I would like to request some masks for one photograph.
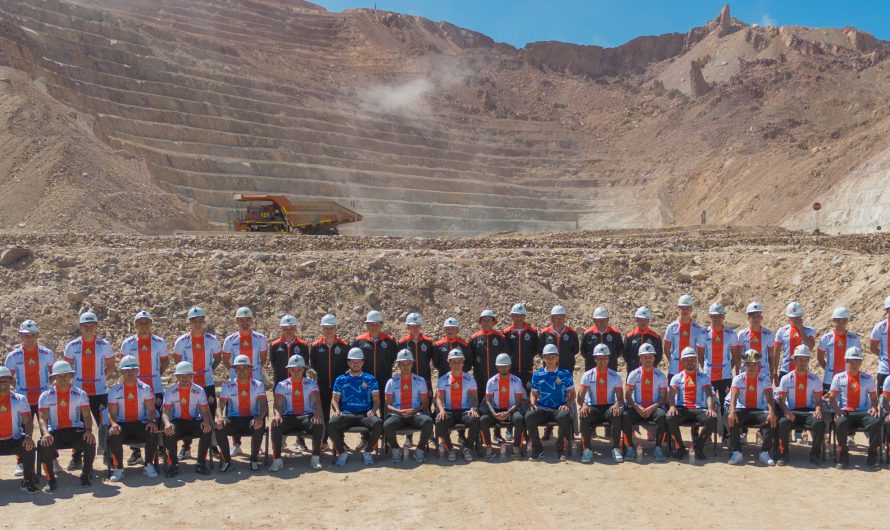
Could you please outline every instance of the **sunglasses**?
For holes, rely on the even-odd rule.
[[[754,351],[755,352],[744,352],[742,356],[743,361],[748,362],[760,361],[763,357],[762,353]]]

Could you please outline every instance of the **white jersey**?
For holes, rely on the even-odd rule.
[[[161,359],[166,359],[168,355],[167,345],[163,338],[156,335],[141,339],[138,335],[132,335],[124,340],[121,346],[121,356],[130,355],[137,358],[139,365],[139,380],[152,386],[154,393],[159,394],[165,392],[161,380],[160,367]]]
[[[781,357],[780,362],[779,372],[787,372],[792,371],[790,357],[796,347],[803,343],[796,330],[792,331],[792,327],[789,323],[776,330],[775,342],[781,346],[780,353]],[[814,328],[807,326],[803,326],[806,337],[814,337],[816,332]]]
[[[20,439],[24,434],[24,427],[23,423],[24,416],[31,415],[31,409],[28,403],[26,396],[11,391],[5,398],[0,395],[0,441],[12,439]]]
[[[670,350],[665,352],[669,359],[669,365],[668,374],[675,374],[681,371],[679,364],[680,356],[683,349],[690,347],[697,350],[701,347],[704,347],[704,328],[694,321],[682,325],[678,319],[667,326],[663,339],[666,342],[670,344]]]
[[[499,373],[489,379],[486,384],[486,395],[491,401],[497,411],[506,410],[522,402],[526,397],[522,382],[517,376],[508,373],[505,377]]]
[[[396,373],[387,382],[384,389],[384,394],[392,397],[391,405],[401,410],[408,410],[420,407],[422,396],[428,396],[428,389],[425,380],[420,376],[416,374],[411,374],[410,380],[403,380],[400,373]]]
[[[108,393],[105,370],[106,360],[114,358],[114,353],[111,345],[106,339],[98,337],[93,341],[85,341],[81,336],[67,343],[64,352],[64,359],[70,363],[75,370],[74,385],[86,391],[88,395],[104,395]]]
[[[738,332],[738,344],[743,352],[752,349],[756,350],[762,354],[761,367],[761,373],[767,374],[770,372],[769,361],[770,354],[775,342],[773,331],[765,327],[761,327],[759,331],[754,331],[749,328],[746,328]]]
[[[116,420],[118,423],[131,422],[148,422],[148,408],[154,408],[154,393],[151,386],[137,380],[134,385],[125,385],[122,381],[112,388],[108,395],[108,403],[117,405],[117,416]]]
[[[607,368],[605,371],[601,371],[597,368],[593,368],[583,374],[580,383],[581,390],[586,390],[584,399],[585,404],[589,406],[604,405],[610,405],[616,403],[616,390],[623,391],[623,381],[620,375],[613,370]]]
[[[224,341],[222,347],[222,353],[229,356],[232,361],[237,355],[247,355],[251,360],[251,364],[253,368],[252,378],[262,382],[263,380],[261,369],[262,358],[262,353],[268,351],[268,347],[267,338],[262,334],[252,330],[251,335],[243,335],[239,332],[235,332],[227,336]],[[234,379],[236,374],[234,368],[230,368],[230,379]]]
[[[260,411],[260,399],[266,399],[264,384],[260,381],[253,379],[243,383],[233,379],[223,384],[218,398],[219,406],[224,407],[227,405],[227,417],[255,417],[259,415]]]
[[[838,338],[834,330],[832,330],[821,337],[818,344],[818,350],[826,355],[826,364],[824,371],[823,383],[830,384],[834,375],[845,371],[845,360],[844,358],[847,348],[854,347],[861,347],[859,337],[856,333],[846,332],[845,336]]]
[[[41,394],[39,399],[38,410],[48,412],[48,428],[50,432],[65,428],[84,428],[83,417],[90,414],[89,401],[88,395],[82,390],[72,386],[68,391],[59,391],[53,386]]]
[[[732,350],[739,345],[738,336],[734,330],[724,327],[718,333],[711,327],[706,327],[704,334],[704,372],[710,376],[712,382],[722,380],[732,380]]]
[[[190,332],[182,335],[175,341],[173,353],[176,359],[192,363],[194,372],[194,382],[203,387],[214,386],[213,369],[214,357],[220,354],[221,346],[218,339],[213,333],[205,332],[202,336],[194,337]]]
[[[890,320],[884,319],[879,322],[874,326],[870,335],[870,342],[878,344],[879,350],[878,374],[886,374],[890,373],[890,369],[888,369],[888,328],[890,328]]]
[[[202,420],[201,407],[208,405],[207,397],[203,388],[193,383],[188,387],[184,389],[177,383],[167,388],[164,392],[163,403],[163,407],[171,420],[179,419],[188,420]]]
[[[55,354],[50,350],[41,346],[26,352],[21,346],[6,355],[5,365],[12,373],[15,379],[15,392],[26,396],[30,405],[34,406],[38,405],[38,400],[41,394],[50,388],[49,384],[48,375],[52,365],[55,361]]]
[[[320,392],[317,383],[313,380],[305,377],[295,382],[290,376],[277,384],[274,391],[275,396],[281,396],[284,400],[283,415],[293,415],[297,416],[310,415],[314,414],[312,399],[312,395],[316,395]]]
[[[662,397],[666,397],[668,385],[667,377],[661,371],[654,367],[650,370],[646,370],[641,366],[630,372],[627,377],[626,386],[633,391],[633,398],[635,403],[645,407],[660,402]]]

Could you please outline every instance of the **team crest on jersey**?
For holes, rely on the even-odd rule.
[[[501,385],[500,390],[503,393],[507,393],[508,391],[508,387],[506,386],[502,386]]]
[[[759,343],[759,339],[757,337],[753,337],[752,336],[751,341],[752,344]]]
[[[599,379],[598,382],[598,384],[605,384],[605,381],[603,379]],[[557,378],[557,383],[558,385],[559,381]]]
[[[184,397],[180,399],[180,403],[183,405],[185,405],[187,402],[186,397],[185,399]]]
[[[341,352],[341,351],[340,347],[336,347],[334,350],[335,355],[336,354],[340,354]]]
[[[856,383],[854,382],[852,382],[851,385],[850,384],[852,390],[856,390],[858,387]]]
[[[798,389],[801,390],[803,390],[805,388],[803,384],[802,383],[798,385]]]
[[[195,349],[197,350],[201,350],[202,348],[202,347],[201,343],[196,343],[195,345]]]
[[[244,390],[239,394],[243,397],[247,396],[248,394],[249,393],[245,390]]]
[[[87,348],[84,352],[85,355],[91,355],[93,353],[91,349]]]
[[[562,337],[563,340],[569,340],[569,336],[568,334],[564,334]],[[608,340],[612,339],[610,338],[612,337],[608,337]]]
[[[140,349],[144,352],[145,352],[149,351],[149,347],[147,345],[143,345],[142,349]]]
[[[612,340],[612,336],[611,335],[607,335],[606,338],[607,341],[611,341]],[[568,340],[568,335],[565,335],[564,338],[566,340]]]
[[[838,340],[838,347],[844,347],[844,343],[841,339],[839,342]]]
[[[8,409],[4,406],[0,406],[0,413],[6,413]]]
[[[366,382],[363,382],[361,386],[362,390],[367,389],[368,386]]]
[[[36,364],[36,361],[33,359],[29,359],[28,362],[29,365],[32,366]]]
[[[384,349],[388,348],[388,344],[385,341],[381,343],[381,347]]]
[[[555,381],[555,385],[556,384],[558,385],[562,383],[561,379],[558,376]]]
[[[132,400],[136,398],[132,392],[128,394],[127,397],[128,400]]]
[[[461,388],[460,387],[460,383],[455,381],[452,386],[457,389]]]
[[[755,386],[752,385],[748,387],[748,391],[753,391],[755,390]]]
[[[644,384],[648,385],[649,383],[650,385],[650,381],[648,378],[644,380]]]
[[[529,334],[525,334],[524,336],[524,340],[526,341],[530,341],[531,339],[531,335]]]
[[[60,401],[59,405],[63,407],[66,406],[67,406],[67,402],[64,399]]]
[[[492,341],[492,345],[497,346],[499,343],[497,338],[494,338]]]
[[[404,390],[407,390],[409,387],[410,386],[406,383],[403,387]]]
[[[298,390],[294,390],[293,394],[295,397],[299,397],[300,395],[300,391]]]
[[[428,349],[426,344],[422,344],[420,350],[426,352],[427,350]]]
[[[683,331],[682,334],[683,337],[688,336],[689,333],[687,331]]]

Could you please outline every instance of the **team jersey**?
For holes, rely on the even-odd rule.
[[[791,355],[799,344],[803,344],[802,339],[796,329],[793,329],[789,323],[777,329],[775,337],[775,343],[780,345],[781,356],[779,372],[788,372],[794,370],[791,366]],[[805,335],[809,337],[814,337],[816,332],[814,328],[807,326],[803,326]]]
[[[312,399],[312,395],[317,395],[319,392],[318,384],[313,380],[308,378],[302,378],[298,381],[294,381],[290,376],[277,384],[274,391],[275,396],[280,396],[284,399],[283,415],[288,415],[301,416],[314,414]]]
[[[421,376],[416,374],[411,374],[410,378],[403,380],[400,373],[398,373],[386,382],[384,393],[388,396],[392,396],[391,405],[402,410],[407,410],[419,408],[421,403],[421,396],[428,396],[428,390],[425,379]]]
[[[252,378],[263,382],[262,372],[261,374],[262,353],[268,350],[267,338],[263,334],[253,331],[248,335],[243,335],[238,331],[227,336],[224,341],[222,347],[222,352],[229,355],[233,361],[237,355],[246,355],[251,361],[253,367]],[[233,366],[230,370],[230,379],[235,379],[235,370]]]
[[[522,382],[516,375],[508,374],[505,376],[499,373],[487,380],[486,387],[486,396],[492,403],[496,410],[500,411],[508,409],[522,402],[526,397]]]
[[[605,405],[610,405],[616,402],[615,390],[619,391],[623,390],[623,381],[620,375],[616,372],[608,368],[604,371],[600,372],[596,367],[583,374],[580,383],[580,388],[586,391],[584,401],[588,406]]]
[[[38,404],[38,400],[41,394],[49,389],[48,375],[56,355],[50,350],[41,346],[26,352],[21,346],[7,354],[5,361],[5,365],[12,373],[15,378],[15,392],[26,396],[30,405],[34,406]]]
[[[152,387],[142,382],[137,380],[134,385],[127,385],[121,382],[114,386],[108,394],[108,403],[117,405],[118,409],[116,421],[119,423],[128,422],[148,422],[148,407],[154,407],[154,394]]]
[[[823,380],[824,384],[830,384],[834,375],[845,371],[845,361],[844,357],[847,349],[851,347],[861,347],[859,338],[857,334],[851,332],[847,332],[845,337],[837,338],[835,330],[832,330],[822,336],[818,344],[818,350],[822,352],[826,355],[826,363]]]
[[[341,411],[345,413],[360,414],[366,413],[373,408],[373,393],[379,393],[379,386],[376,378],[371,374],[364,372],[357,376],[353,375],[350,371],[337,377],[333,384],[332,391],[332,396],[339,396],[339,407]]]
[[[437,384],[437,391],[443,395],[443,401],[446,410],[464,410],[469,409],[472,403],[470,397],[470,392],[477,392],[477,385],[475,379],[465,372],[463,372],[459,381],[454,379],[453,371],[438,377]]]
[[[163,400],[163,406],[168,415],[171,420],[179,419],[186,420],[202,420],[201,406],[208,406],[207,396],[203,388],[196,384],[192,383],[189,387],[184,389],[177,384],[172,385],[165,390]]]
[[[227,412],[227,417],[257,417],[260,413],[260,399],[266,399],[265,389],[264,384],[260,381],[252,379],[242,383],[235,378],[224,383],[218,397],[219,406],[224,406],[228,403]]]
[[[879,355],[878,374],[886,374],[890,373],[890,368],[888,368],[888,328],[890,328],[890,320],[884,319],[879,322],[874,326],[870,335],[871,342],[878,344],[879,350]]]
[[[675,405],[679,407],[684,407],[688,409],[701,408],[707,408],[707,396],[706,389],[711,388],[711,379],[708,373],[697,371],[693,377],[685,370],[673,376],[670,382],[670,386],[676,390]]]
[[[756,350],[762,354],[761,367],[761,372],[767,374],[770,372],[769,361],[770,354],[775,342],[773,331],[765,327],[761,327],[759,331],[754,331],[749,328],[746,328],[738,332],[738,344],[743,352],[752,349]]]
[[[203,387],[214,386],[213,367],[214,357],[220,354],[221,346],[218,339],[213,333],[205,332],[202,336],[194,337],[190,332],[182,335],[175,340],[173,352],[176,361],[187,361],[192,364],[194,373],[194,382]]]
[[[767,404],[765,391],[773,389],[768,375],[762,371],[758,371],[757,378],[749,378],[747,372],[743,372],[734,378],[731,387],[739,389],[736,405],[736,409],[766,410]],[[727,395],[727,399],[731,399],[731,393]]]
[[[64,359],[70,363],[75,370],[74,381],[75,386],[84,390],[91,396],[107,394],[105,366],[106,360],[114,357],[113,348],[107,340],[98,337],[92,341],[85,341],[81,336],[67,343],[63,355]]]
[[[83,415],[90,415],[89,398],[85,391],[72,386],[66,391],[59,391],[53,386],[39,396],[38,410],[48,412],[48,428],[50,432],[65,428],[84,428]]]
[[[132,335],[123,341],[121,348],[121,356],[131,355],[137,358],[139,365],[139,380],[152,386],[154,393],[159,394],[165,391],[161,380],[160,367],[161,359],[169,357],[165,340],[157,335],[152,335],[148,338],[141,338],[137,335]]]
[[[538,392],[537,406],[542,408],[555,409],[566,404],[568,390],[574,388],[574,384],[571,371],[559,367],[556,371],[550,372],[543,368],[538,370],[533,374],[531,382],[531,389]]]
[[[661,371],[654,367],[650,370],[646,370],[642,367],[638,367],[632,371],[628,375],[626,383],[627,387],[632,390],[634,402],[642,406],[648,406],[660,402],[662,397],[666,395],[668,384],[667,378]]]
[[[21,438],[24,434],[23,416],[32,414],[26,395],[11,392],[6,396],[0,396],[0,440],[17,439]]]
[[[679,365],[680,355],[683,349],[687,347],[691,347],[696,350],[704,344],[704,337],[705,331],[703,327],[694,321],[684,324],[677,320],[667,326],[663,339],[666,342],[670,344],[668,374],[675,374],[681,371]]]
[[[855,376],[850,376],[846,371],[835,375],[831,382],[830,391],[832,395],[836,398],[838,406],[845,411],[866,411],[870,405],[870,398],[869,394],[876,392],[876,383],[874,378],[867,373],[861,372]]]
[[[822,394],[823,388],[818,376],[808,371],[805,377],[801,377],[795,370],[787,374],[781,379],[777,390],[777,395],[785,397],[786,404],[789,409],[798,410],[814,410],[816,405],[815,393]]]
[[[732,379],[732,349],[737,347],[739,343],[738,336],[734,330],[725,327],[717,331],[712,327],[707,327],[704,331],[703,345],[704,351],[704,372],[710,376],[712,382],[715,381]]]

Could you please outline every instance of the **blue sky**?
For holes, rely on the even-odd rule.
[[[371,7],[422,16],[437,21],[444,20],[485,34],[499,41],[521,47],[529,42],[551,40],[610,47],[619,45],[637,36],[675,32],[684,33],[690,28],[702,25],[717,15],[726,0],[404,0],[310,0],[333,12],[358,7]],[[730,4],[733,16],[748,23],[766,25],[796,25],[820,27],[838,27],[853,26],[890,41],[890,0],[748,0]]]

